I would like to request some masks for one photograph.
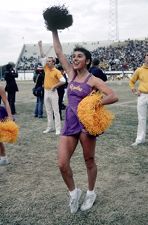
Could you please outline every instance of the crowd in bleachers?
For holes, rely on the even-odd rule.
[[[146,50],[148,50],[148,39],[144,39],[146,40],[134,40],[136,41],[131,40],[125,41],[123,44],[122,42],[115,45],[110,46],[106,48],[106,47],[99,48],[95,50],[92,52],[92,56],[96,58],[97,56],[100,60],[100,67],[105,70],[111,70],[109,71],[115,70],[113,71],[122,70],[124,71],[129,70],[134,70],[139,66],[142,64],[144,55]]]
[[[143,56],[146,50],[147,52],[148,50],[148,39],[144,39],[146,40],[129,40],[122,42],[115,43],[115,42],[111,45],[109,46],[99,47],[91,51],[93,59],[94,58],[98,58],[100,61],[100,68],[106,71],[121,71],[134,70],[143,63]],[[25,50],[20,57],[20,58],[17,64],[17,69],[20,70],[34,70],[36,65],[39,61],[39,56],[37,52],[33,52],[31,56],[31,50],[27,55],[27,50]],[[70,57],[71,52],[66,56]]]
[[[21,71],[28,70],[34,70],[36,66],[36,65],[38,62],[38,57],[31,56],[27,57],[26,56],[22,56],[19,61],[17,65],[17,70],[23,70]]]
[[[32,57],[32,56],[28,58],[24,56],[22,58],[21,56],[19,63],[17,67],[18,70],[34,70],[35,68],[35,66],[37,62],[37,58]]]

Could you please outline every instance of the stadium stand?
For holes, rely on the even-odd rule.
[[[37,44],[25,44],[22,49],[20,55],[16,64],[18,72],[19,71],[30,71],[34,70],[35,66],[39,61],[39,49]],[[65,53],[68,57],[70,55],[73,49],[76,45],[80,45],[90,50],[91,51],[95,50],[99,46],[108,46],[112,43],[104,41],[106,42],[101,41],[103,42],[82,42],[78,43],[74,42],[64,43],[62,45]],[[46,55],[55,57],[55,53],[52,44],[43,44],[43,49]]]
[[[90,42],[70,43],[72,42],[66,43],[62,43],[62,44],[64,51],[69,59],[73,49],[76,45],[79,45],[84,47],[91,51],[93,58],[97,58],[101,61],[99,66],[105,71],[132,71],[142,64],[143,60],[143,56],[146,50],[147,52],[148,48],[148,38],[143,39],[145,40],[128,40],[121,42],[111,42],[107,41],[97,42]],[[17,70],[21,72],[26,71],[30,72],[33,71],[36,65],[39,61],[39,52],[38,45],[36,44],[25,44],[23,47],[17,62],[16,65]],[[43,49],[47,56],[54,56],[55,58],[55,52],[54,54],[53,46],[50,44],[43,44]]]

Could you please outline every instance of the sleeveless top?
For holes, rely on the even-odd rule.
[[[89,74],[86,78],[84,82],[82,83],[75,81],[76,76],[74,76],[74,77],[70,83],[69,83],[67,91],[68,103],[65,114],[65,121],[64,126],[60,135],[67,136],[78,134],[81,132],[89,133],[83,128],[85,127],[81,124],[77,115],[77,108],[80,101],[85,97],[91,93],[92,89],[92,87],[87,83],[92,74]]]

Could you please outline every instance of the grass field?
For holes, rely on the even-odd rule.
[[[131,94],[128,85],[128,81],[115,81],[107,83],[117,92],[119,98],[119,102],[108,107],[115,113],[116,118],[113,124],[108,131],[97,139],[96,158],[98,169],[98,173],[96,185],[97,200],[93,208],[86,212],[79,211],[75,214],[70,214],[68,206],[69,200],[68,193],[57,166],[57,151],[58,137],[52,133],[44,135],[41,133],[46,127],[47,118],[39,119],[33,117],[33,112],[35,103],[35,99],[32,93],[33,82],[21,81],[17,83],[20,91],[17,94],[16,108],[18,113],[16,117],[16,120],[20,127],[20,133],[19,138],[16,144],[6,144],[7,154],[11,163],[7,166],[0,167],[0,225],[144,225],[148,224],[148,141],[144,144],[135,148],[130,147],[131,143],[135,140],[137,127],[136,97]],[[74,171],[74,176],[77,186],[83,190],[82,200],[87,189],[87,180],[86,171],[82,155],[82,151],[79,144],[72,159],[72,167]]]

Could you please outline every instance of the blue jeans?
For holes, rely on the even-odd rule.
[[[39,117],[43,117],[43,109],[44,97],[35,97],[37,98],[36,102],[35,111],[34,112],[35,116],[41,118]]]

